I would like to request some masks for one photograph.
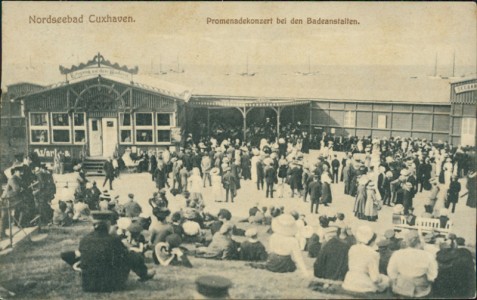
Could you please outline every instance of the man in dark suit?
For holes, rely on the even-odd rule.
[[[270,158],[265,167],[265,171],[266,191],[266,198],[271,197],[269,198],[273,198],[273,188],[274,184],[277,180],[277,176],[276,171],[273,165],[273,160],[271,159]]]
[[[80,240],[79,251],[71,251],[61,253],[62,259],[73,267],[79,262],[79,268],[81,269],[82,287],[85,292],[110,292],[123,289],[127,280],[130,270],[136,273],[139,277],[139,281],[145,281],[151,279],[154,275],[156,271],[148,271],[144,261],[144,257],[139,253],[128,250],[119,237],[109,233],[111,222],[114,217],[113,213],[109,211],[92,211],[94,231],[86,235]]]
[[[321,194],[321,184],[319,180],[317,175],[313,175],[313,181],[308,184],[308,191],[310,195],[311,207],[311,213],[313,213],[313,208],[315,208],[315,215],[316,213],[317,215],[319,206]]]
[[[224,171],[223,179],[222,177],[223,186],[226,192],[226,202],[228,202],[229,198],[229,193],[230,195],[232,204],[236,193],[236,180],[235,176],[231,173],[231,171],[229,167],[228,167],[222,171]]]
[[[332,169],[332,183],[337,183],[339,182],[338,177],[339,170],[340,164],[339,159],[338,161],[337,156],[338,155],[334,154],[334,158],[331,163]]]
[[[114,168],[112,162],[112,157],[110,157],[104,164],[103,169],[105,173],[105,179],[103,183],[103,188],[107,182],[108,180],[109,182],[110,190],[113,190],[112,183],[115,177],[114,172]]]

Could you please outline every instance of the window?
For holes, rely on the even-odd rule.
[[[377,125],[378,129],[386,129],[387,127],[387,116],[385,115],[378,115],[378,123]]]
[[[151,113],[137,113],[135,114],[136,136],[136,142],[139,143],[153,143],[154,140],[153,137],[154,126],[153,121],[153,114]]]
[[[48,113],[30,113],[30,139],[31,143],[45,144],[49,142]]]
[[[160,143],[170,143],[171,141],[171,128],[173,125],[174,115],[171,113],[157,113],[156,117],[157,133],[157,142]]]
[[[159,113],[157,115],[157,126],[171,126],[171,114]]]
[[[160,143],[166,142],[169,143],[171,142],[171,131],[169,130],[158,130],[157,133],[157,142]]]
[[[76,144],[80,144],[85,143],[86,139],[86,133],[85,135],[86,130],[85,125],[85,114],[83,113],[74,113],[73,115],[74,137],[74,143]]]
[[[462,121],[462,125],[461,134],[464,135],[475,135],[475,128],[476,124],[475,123],[476,119],[474,118],[463,118]]]
[[[347,127],[355,127],[355,119],[356,113],[353,111],[346,111],[344,117],[344,126]]]
[[[120,143],[128,144],[132,142],[132,127],[131,114],[129,113],[120,113],[119,117],[120,137]]]
[[[57,143],[70,143],[71,141],[70,135],[69,116],[67,113],[51,113],[52,119],[52,142]]]

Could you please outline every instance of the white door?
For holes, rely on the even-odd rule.
[[[109,157],[113,156],[116,146],[118,142],[117,121],[117,118],[103,118],[102,120],[103,136],[103,156],[105,157]]]
[[[475,146],[475,141],[476,119],[474,118],[464,118],[462,119],[461,128],[461,145],[466,146]]]
[[[90,118],[89,121],[89,148],[90,156],[102,156],[103,152],[102,137],[102,124],[101,119],[95,118]]]

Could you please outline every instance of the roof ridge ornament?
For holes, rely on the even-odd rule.
[[[105,59],[103,55],[99,52],[92,59],[85,63],[81,63],[78,65],[73,65],[69,68],[60,65],[59,68],[61,74],[64,75],[93,66],[97,65],[98,68],[101,68],[101,65],[109,67],[117,70],[126,72],[132,75],[138,74],[138,66],[133,67],[135,68],[130,68],[125,65],[120,66],[117,62],[113,63]]]

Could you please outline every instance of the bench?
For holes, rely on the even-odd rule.
[[[408,225],[405,216],[400,216],[399,223],[394,223],[394,230],[399,231],[403,229],[417,230],[421,230],[423,232],[430,232],[434,231],[443,234],[447,234],[451,232],[453,225],[452,221],[447,221],[445,228],[441,228],[439,219],[417,217],[415,221],[415,226]]]

